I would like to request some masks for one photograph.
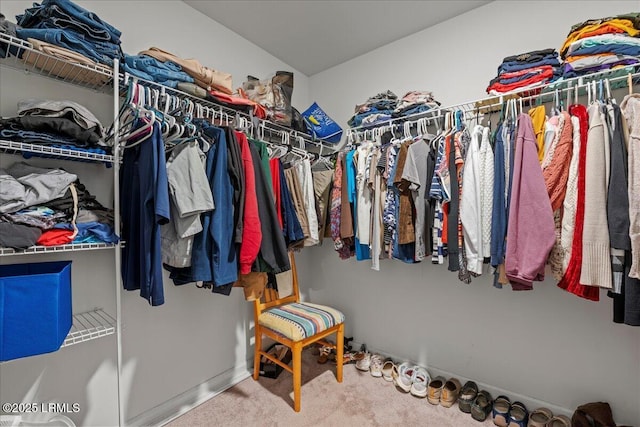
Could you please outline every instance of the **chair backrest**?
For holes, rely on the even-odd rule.
[[[263,311],[272,307],[290,303],[298,302],[300,301],[299,292],[297,272],[293,252],[289,252],[292,280],[292,291],[291,295],[280,298],[276,290],[268,288],[264,291],[263,296],[259,299],[254,300],[254,310],[257,317]]]

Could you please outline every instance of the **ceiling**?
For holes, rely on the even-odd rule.
[[[399,39],[490,2],[490,0],[366,1],[352,0],[256,0],[182,0],[187,4],[245,38],[306,75],[310,76]]]

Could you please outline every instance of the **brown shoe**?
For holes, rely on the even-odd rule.
[[[428,391],[427,398],[428,402],[434,405],[438,405],[440,402],[441,393],[445,383],[446,379],[442,376],[438,376],[428,383]]]
[[[443,407],[450,408],[457,400],[462,386],[460,382],[457,378],[450,378],[445,384],[442,390],[440,398],[440,403]]]

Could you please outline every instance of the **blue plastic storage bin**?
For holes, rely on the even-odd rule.
[[[301,113],[313,137],[321,140],[335,144],[340,142],[343,130],[337,123],[326,114],[318,104],[314,102],[308,109]]]
[[[61,261],[44,263],[0,265],[0,362],[55,351],[59,349],[68,334],[72,324],[71,269],[71,261]]]

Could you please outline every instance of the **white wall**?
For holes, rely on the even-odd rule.
[[[152,308],[134,292],[123,292],[123,395],[125,419],[130,420],[201,384],[191,401],[212,391],[210,386],[203,383],[245,367],[252,354],[249,344],[251,311],[240,290],[234,290],[229,298],[190,286],[176,287],[165,277],[165,306]],[[196,57],[205,65],[234,74],[234,87],[239,86],[248,74],[264,78],[278,70],[289,70],[295,73],[293,105],[303,109],[309,105],[309,78],[180,1],[115,1],[77,1],[80,5],[92,11],[122,31],[122,47],[125,52],[133,54],[152,46],[160,47],[184,58]],[[25,359],[0,365],[0,401],[20,402],[32,388],[37,390],[37,400],[81,401],[83,412],[69,415],[79,425],[117,425],[115,370],[115,338],[110,338],[82,344],[48,355]],[[71,99],[87,106],[107,125],[112,121],[112,104],[109,96],[3,68],[0,77],[1,96],[0,115],[15,116],[17,100],[27,97],[44,97],[54,99]],[[74,259],[73,280],[74,309],[79,310],[91,303],[115,313],[114,283],[113,254],[92,254],[52,256],[57,259]],[[112,196],[108,173],[100,174],[98,179],[89,178],[96,169],[70,164],[80,169],[89,189],[107,204]],[[10,19],[32,5],[30,1],[3,1],[2,12]],[[0,258],[3,264],[15,262],[37,262],[45,258]],[[12,163],[20,157],[2,155],[2,163]]]
[[[427,262],[416,265],[405,265],[398,261],[381,261],[381,272],[371,271],[369,262],[340,261],[328,239],[323,247],[306,250],[298,257],[302,288],[309,300],[341,308],[346,314],[347,334],[379,351],[428,366],[433,374],[444,373],[477,380],[495,393],[499,391],[523,400],[533,407],[544,404],[570,414],[579,404],[601,400],[610,401],[618,424],[640,424],[640,329],[612,323],[612,304],[603,292],[600,303],[588,302],[559,289],[551,279],[535,284],[533,291],[520,293],[492,288],[489,273],[465,286],[444,266],[435,266]],[[330,116],[344,125],[353,113],[353,107],[375,94],[390,89],[400,96],[410,90],[430,90],[445,105],[486,97],[485,88],[505,56],[550,47],[559,48],[572,25],[583,20],[639,10],[640,1],[575,2],[571,1],[495,1],[487,5],[395,42],[311,77],[311,96]]]

